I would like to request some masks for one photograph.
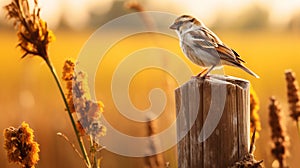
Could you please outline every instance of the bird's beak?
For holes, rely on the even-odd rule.
[[[171,24],[169,28],[174,30],[178,29],[179,26],[178,23],[173,23],[172,26]]]

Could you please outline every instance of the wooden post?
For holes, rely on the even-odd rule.
[[[176,99],[176,105],[177,119],[182,118],[177,124],[177,137],[182,140],[178,144],[177,150],[178,154],[178,167],[181,168],[225,168],[231,165],[242,157],[248,153],[250,137],[250,113],[249,82],[244,80],[232,77],[224,77],[216,75],[212,75],[207,79],[192,79],[183,85],[175,91]]]

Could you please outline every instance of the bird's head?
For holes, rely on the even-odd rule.
[[[174,22],[169,28],[180,32],[191,28],[195,26],[200,26],[203,24],[195,18],[189,15],[183,15],[179,17],[174,21]]]

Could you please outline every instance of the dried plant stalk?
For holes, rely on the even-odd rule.
[[[282,123],[283,117],[282,119],[282,113],[280,105],[274,97],[271,97],[270,99],[271,103],[269,106],[269,123],[272,132],[271,137],[273,143],[273,147],[271,151],[272,154],[279,163],[279,167],[282,168],[288,167],[286,165],[286,159],[288,151],[287,147],[288,141],[288,136],[286,135],[284,126]]]
[[[298,83],[296,79],[296,74],[291,70],[287,70],[286,69],[285,74],[287,85],[287,90],[288,100],[290,112],[291,114],[290,113],[291,118],[297,122],[297,125],[298,133],[300,136],[300,119],[299,121],[300,113],[300,96],[299,87]]]
[[[16,163],[20,165],[24,168],[34,168],[34,165],[36,165],[39,159],[38,151],[39,152],[40,151],[38,143],[34,141],[34,136],[33,131],[29,126],[27,123],[23,122],[18,128],[10,127],[5,129],[4,132],[4,147],[7,151],[8,161]]]
[[[131,0],[129,1],[124,3],[124,7],[128,9],[135,10],[133,11],[139,12],[139,13],[141,17],[144,22],[145,25],[148,29],[150,31],[156,30],[156,27],[152,18],[148,14],[144,12],[145,10],[145,9],[142,4],[135,0]]]
[[[75,72],[74,67],[75,69],[75,63],[71,60],[66,60],[63,69],[63,75],[62,79],[66,82],[67,94],[66,93],[68,103],[72,113],[77,112],[77,115],[72,115],[77,121],[77,128],[79,131],[81,136],[88,135],[92,136],[93,141],[97,141],[102,136],[106,135],[106,127],[101,124],[100,120],[103,112],[104,106],[103,102],[100,101],[96,102],[91,99],[90,93],[87,81],[87,74],[82,71]]]
[[[253,88],[251,88],[250,93],[250,135],[254,134],[254,130],[256,130],[255,137],[255,139],[258,139],[259,137],[259,131],[261,131],[261,127],[260,118],[258,113],[259,107],[259,100],[256,94],[256,93]]]
[[[145,168],[163,168],[166,166],[163,155],[161,154],[156,154],[154,155],[145,157]],[[155,120],[151,120],[147,122],[147,136],[151,138],[151,137],[157,133],[157,123]],[[159,141],[152,139],[150,139],[149,146],[149,150],[153,152],[150,153],[156,153],[157,151],[158,146],[159,148],[160,143]]]
[[[135,0],[132,0],[128,1],[124,3],[124,7],[130,9],[134,10],[138,12],[142,12],[145,11],[144,7],[138,2]]]
[[[291,114],[289,115],[297,122],[298,122],[300,115],[300,96],[299,87],[298,83],[296,79],[296,74],[291,70],[287,70],[286,69],[285,74],[287,85],[287,93],[289,106]]]
[[[100,101],[96,102],[91,99],[90,93],[87,80],[88,80],[86,72],[81,71],[75,72],[75,63],[71,60],[66,60],[63,69],[63,74],[62,78],[66,83],[67,94],[66,94],[68,105],[70,108],[72,114],[75,114],[72,116],[76,122],[76,126],[80,136],[82,137],[89,134],[90,140],[90,145],[91,151],[90,149],[91,166],[100,168],[100,161],[97,157],[96,154],[101,148],[100,144],[97,143],[101,136],[104,136],[106,133],[106,127],[102,125],[100,120],[104,109],[104,104]]]
[[[22,58],[28,55],[37,56],[41,57],[45,61],[51,72],[59,89],[60,93],[62,97],[74,130],[78,142],[82,153],[85,159],[85,164],[86,162],[87,167],[90,167],[90,162],[82,139],[79,135],[76,125],[76,123],[73,118],[66,98],[57,75],[55,69],[52,65],[50,60],[48,56],[48,44],[54,40],[54,36],[51,30],[48,30],[47,23],[40,18],[40,9],[38,6],[38,0],[34,0],[34,8],[32,11],[30,10],[28,0],[12,0],[12,2],[4,7],[7,12],[7,18],[14,21],[14,26],[16,27],[19,40],[18,46],[24,51]]]
[[[253,154],[255,141],[256,137],[256,131],[255,126],[253,132],[251,139],[251,142],[250,146],[249,153],[244,156],[240,161],[234,163],[230,168],[262,168],[261,162],[262,164],[263,160],[259,161],[256,160]]]

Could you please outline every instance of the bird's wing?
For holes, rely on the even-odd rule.
[[[234,64],[237,63],[244,62],[246,61],[243,61],[240,57],[235,51],[231,49],[226,46],[222,45],[219,45],[216,49],[220,56],[220,59]]]
[[[207,40],[211,41],[211,42],[216,44],[214,45],[224,45],[222,41],[218,38],[218,36],[211,31],[211,30],[204,26],[202,26],[200,27],[200,31],[202,31],[205,35]]]
[[[194,43],[198,46],[205,48],[215,48],[215,50],[219,53],[221,60],[222,60],[233,63],[235,62],[236,63],[244,62],[240,57],[237,52],[236,52],[232,49],[226,46],[212,31],[207,28],[203,26],[196,30],[190,32],[193,38]]]
[[[218,45],[214,40],[207,36],[205,32],[200,29],[196,29],[198,30],[194,30],[189,32],[191,36],[191,39],[195,45],[200,47],[207,48],[216,48]]]

